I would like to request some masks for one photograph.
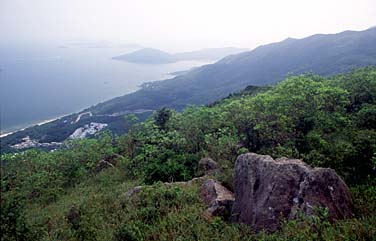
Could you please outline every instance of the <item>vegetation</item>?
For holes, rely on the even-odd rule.
[[[180,112],[164,108],[143,122],[137,123],[135,116],[127,116],[124,124],[130,128],[128,135],[114,136],[107,132],[99,133],[96,138],[66,142],[66,148],[50,152],[31,150],[20,153],[1,155],[1,240],[372,240],[376,234],[376,67],[367,67],[350,73],[327,78],[311,74],[290,77],[277,85],[257,93],[253,92],[232,96],[209,106],[191,106]],[[198,175],[197,165],[200,158],[208,155],[220,163],[223,172],[217,176],[228,188],[232,188],[232,168],[237,155],[248,151],[271,155],[275,157],[285,156],[304,159],[309,165],[334,168],[350,187],[354,200],[355,212],[353,218],[332,223],[328,222],[326,210],[318,210],[317,215],[284,223],[282,229],[273,234],[261,233],[255,234],[250,227],[239,224],[234,224],[220,218],[210,218],[204,215],[205,206],[199,198],[197,186],[165,185],[160,183],[188,180]],[[139,194],[127,197],[123,194],[136,185],[147,185]],[[97,166],[100,159],[115,163],[116,167],[98,171]]]

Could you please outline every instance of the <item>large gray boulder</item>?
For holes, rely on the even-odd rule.
[[[352,202],[350,193],[348,188],[342,179],[338,176],[334,170],[327,168],[312,168],[300,160],[294,159],[280,158],[275,160],[269,156],[249,153],[238,156],[235,165],[235,201],[232,208],[231,217],[233,221],[244,223],[251,225],[255,231],[265,230],[270,232],[275,231],[279,228],[282,219],[290,220],[296,218],[299,211],[307,215],[312,215],[315,211],[315,207],[326,207],[329,211],[329,219],[333,221],[339,219],[348,218],[352,216]]]

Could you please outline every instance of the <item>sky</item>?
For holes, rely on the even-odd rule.
[[[376,0],[224,0],[0,0],[0,43],[18,43],[59,44],[69,41],[109,41],[125,43],[134,43],[149,47],[159,48],[168,51],[176,51],[189,50],[211,47],[222,47],[229,46],[253,48],[259,45],[283,40],[288,37],[300,38],[319,33],[334,33],[346,30],[363,30],[376,25]]]

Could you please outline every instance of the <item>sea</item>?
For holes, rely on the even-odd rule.
[[[73,42],[60,45],[0,45],[0,129],[1,135],[19,130],[23,128],[73,113],[106,100],[132,92],[137,90],[142,83],[170,78],[173,72],[182,71],[209,63],[201,61],[185,61],[169,64],[136,64],[123,61],[113,60],[112,57],[135,51],[138,47],[123,45],[98,45],[88,42]]]

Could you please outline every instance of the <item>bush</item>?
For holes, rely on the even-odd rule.
[[[172,152],[163,152],[156,158],[150,161],[146,166],[145,175],[145,180],[144,178],[146,184],[151,184],[158,181],[167,182],[184,181],[188,180],[192,178],[197,168],[197,163],[198,163],[196,155],[178,155]]]
[[[1,223],[0,234],[1,240],[17,241],[18,240],[34,240],[33,236],[26,222],[23,208],[24,206],[19,198],[4,197],[2,194],[1,201],[1,211],[0,217]]]
[[[142,240],[144,239],[143,235],[145,232],[145,225],[141,223],[143,222],[139,222],[135,221],[137,222],[128,222],[121,225],[115,232],[114,236],[115,240],[120,241],[137,241]]]

